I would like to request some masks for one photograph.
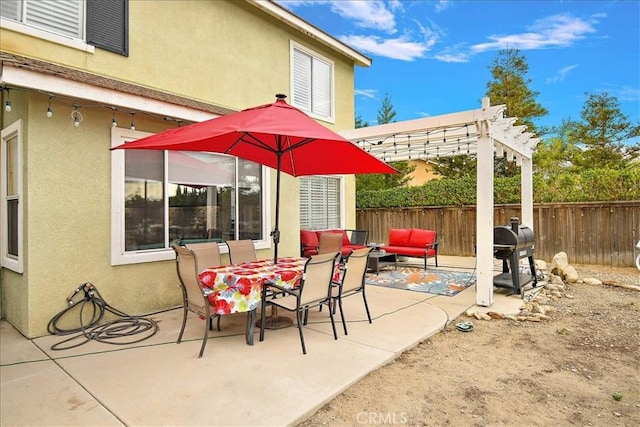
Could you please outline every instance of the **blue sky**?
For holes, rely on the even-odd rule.
[[[383,98],[388,92],[399,121],[479,108],[487,83],[492,79],[489,68],[499,49],[516,48],[526,58],[529,68],[530,89],[539,92],[536,100],[550,112],[547,117],[535,121],[538,126],[559,125],[563,119],[579,120],[586,97],[584,92],[597,93],[606,92],[618,98],[622,111],[634,123],[640,122],[640,0],[603,1],[511,0],[481,1],[448,0],[432,1],[346,1],[283,1],[278,3],[320,29],[341,40],[372,59],[374,64],[370,68],[356,67],[356,114],[373,126]]]

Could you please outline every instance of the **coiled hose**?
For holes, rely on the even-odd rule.
[[[63,350],[77,347],[91,340],[117,345],[125,345],[140,342],[156,334],[158,330],[158,324],[152,320],[137,316],[131,316],[111,306],[104,300],[96,287],[92,284],[87,282],[78,287],[67,299],[68,306],[51,319],[47,328],[49,333],[57,335],[75,335],[51,346],[51,350]],[[63,318],[67,319],[73,310],[79,310],[79,327],[71,329],[60,328],[58,324]],[[101,325],[100,322],[107,311],[120,317]],[[83,291],[84,297],[77,302],[73,299]],[[85,310],[91,310],[88,316]],[[70,344],[81,339],[81,342]],[[127,339],[134,336],[137,338]],[[137,336],[143,334],[142,338]]]

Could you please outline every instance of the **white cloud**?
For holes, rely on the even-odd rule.
[[[522,50],[541,49],[555,47],[563,47],[570,46],[576,41],[584,38],[587,34],[596,32],[593,26],[598,21],[594,19],[588,21],[575,17],[569,14],[559,14],[535,21],[533,25],[529,27],[527,32],[509,35],[495,35],[489,36],[490,42],[477,44],[470,49],[475,53],[508,48],[513,48]]]
[[[377,90],[375,89],[355,89],[355,95],[358,96],[362,96],[367,98],[374,99],[376,98]]]
[[[435,11],[438,12],[440,12],[449,8],[450,4],[451,6],[450,0],[439,0],[435,7]]]
[[[388,9],[383,1],[375,0],[365,1],[355,0],[339,0],[330,2],[331,10],[346,19],[353,20],[355,25],[359,27],[380,30],[392,34],[396,32],[396,24],[394,14]],[[392,8],[395,4],[391,4]]]
[[[576,64],[564,67],[557,71],[555,75],[546,79],[546,83],[551,84],[557,83],[558,82],[564,80],[567,74],[579,66]]]
[[[385,39],[375,36],[341,36],[340,40],[357,49],[366,52],[376,55],[406,61],[411,61],[423,57],[428,47],[421,43],[411,41],[405,36],[392,39]]]

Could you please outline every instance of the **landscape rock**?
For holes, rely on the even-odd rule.
[[[564,272],[565,268],[567,268],[569,264],[567,254],[564,252],[559,252],[553,257],[550,268],[550,272],[555,275],[562,276]]]
[[[603,283],[602,281],[596,278],[588,277],[590,278],[584,278],[583,281],[585,284],[592,285],[602,285]]]
[[[567,266],[564,271],[564,276],[563,276],[567,282],[571,283],[575,283],[578,281],[579,277],[577,270],[572,266]]]

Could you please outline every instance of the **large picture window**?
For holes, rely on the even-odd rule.
[[[136,150],[116,150],[112,167],[115,177],[113,197],[114,210],[113,227],[115,227],[112,257],[113,264],[147,261],[166,258],[154,256],[159,251],[168,252],[172,241],[179,240],[183,243],[210,241],[223,242],[227,240],[249,239],[259,241],[265,240],[263,201],[263,168],[258,164],[231,156],[211,153],[178,151]],[[126,142],[139,138],[140,132],[115,129],[112,143]]]
[[[334,118],[333,76],[334,70],[333,62],[299,45],[292,42],[291,51],[292,89],[292,104],[313,116],[320,119],[333,122]]]
[[[0,150],[0,214],[1,224],[0,237],[1,263],[2,267],[10,269],[19,273],[23,273],[23,239],[22,234],[23,212],[22,161],[22,140],[21,129],[22,121],[19,120],[1,131]]]
[[[300,178],[300,229],[321,229],[340,228],[342,225],[342,196],[342,179],[338,177],[313,176]]]

